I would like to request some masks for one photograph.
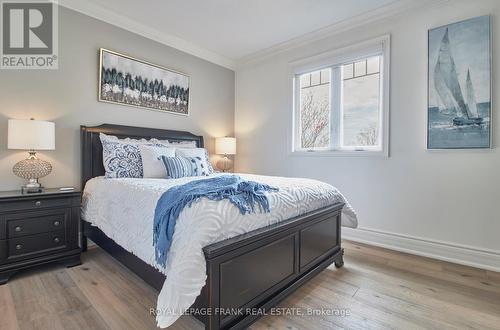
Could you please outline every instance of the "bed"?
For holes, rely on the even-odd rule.
[[[191,305],[189,313],[204,323],[207,329],[239,329],[247,327],[260,316],[315,275],[333,263],[338,267],[343,267],[343,250],[341,246],[341,235],[342,213],[344,214],[344,223],[352,227],[356,226],[355,214],[340,193],[329,185],[313,180],[255,176],[242,174],[243,179],[261,181],[279,187],[282,192],[270,202],[274,206],[270,214],[241,216],[222,201],[202,201],[183,211],[176,226],[177,246],[174,239],[170,253],[174,256],[164,269],[155,264],[151,244],[152,227],[151,218],[155,202],[162,193],[174,185],[190,181],[186,179],[104,179],[100,133],[126,138],[164,139],[176,142],[195,141],[198,147],[203,147],[203,137],[186,132],[104,124],[96,127],[81,126],[82,156],[82,184],[85,188],[82,216],[82,248],[86,251],[87,239],[90,239],[160,292],[157,319],[160,326],[169,326],[178,316],[178,310],[173,313],[172,306],[178,306],[182,313]],[[194,212],[201,211],[217,215],[218,222],[225,222],[218,230],[202,229],[203,225],[196,225]],[[191,247],[191,240],[182,237],[181,232],[193,229],[192,238],[198,245]],[[278,207],[279,203],[291,205]],[[210,225],[209,220],[202,222]]]

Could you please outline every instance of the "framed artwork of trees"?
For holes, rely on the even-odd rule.
[[[189,76],[157,65],[102,48],[100,50],[100,62],[99,101],[121,104],[138,107],[159,111],[183,115],[189,115]]]

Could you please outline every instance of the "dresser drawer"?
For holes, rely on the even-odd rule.
[[[70,215],[70,209],[57,209],[53,211],[52,210],[43,212],[33,212],[19,213],[9,219],[9,216],[6,217],[7,223],[7,238],[12,238],[48,232],[64,230],[65,226]]]
[[[30,210],[50,208],[59,207],[71,207],[73,203],[77,202],[78,204],[78,199],[69,198],[32,198],[20,201],[12,201],[0,203],[0,212],[4,212],[24,210]]]
[[[7,240],[8,250],[8,259],[27,256],[31,256],[33,254],[39,254],[57,249],[63,249],[66,245],[66,240],[64,231],[57,232],[53,232],[35,235],[16,238]]]
[[[15,272],[31,267],[35,267],[50,262],[63,261],[75,265],[79,263],[79,257],[81,250],[79,244],[81,235],[80,230],[80,215],[81,193],[77,191],[62,192],[57,188],[49,188],[40,193],[32,194],[24,194],[20,191],[0,191],[0,285],[4,284]]]

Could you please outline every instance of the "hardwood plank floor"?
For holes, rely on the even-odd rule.
[[[473,328],[478,329],[500,329],[500,274],[479,269],[434,260],[351,242],[343,242],[346,251],[344,268],[329,267],[281,303],[279,307],[292,307],[283,315],[266,315],[250,327],[254,330],[269,329],[440,329]],[[19,273],[6,284],[0,287],[0,329],[155,329],[155,319],[150,313],[150,308],[155,308],[157,292],[99,248],[94,247],[82,255],[83,265],[69,269],[56,265]],[[203,329],[202,324],[190,316],[183,316],[169,329]],[[297,316],[297,312],[307,315],[307,311],[316,311],[315,315]]]

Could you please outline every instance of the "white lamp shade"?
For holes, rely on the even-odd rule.
[[[216,138],[215,145],[215,150],[216,154],[220,154],[235,155],[236,153],[236,138],[230,137],[219,137],[221,138]]]
[[[55,124],[52,122],[32,120],[16,120],[12,119],[8,121],[8,149],[37,150],[55,150]]]

